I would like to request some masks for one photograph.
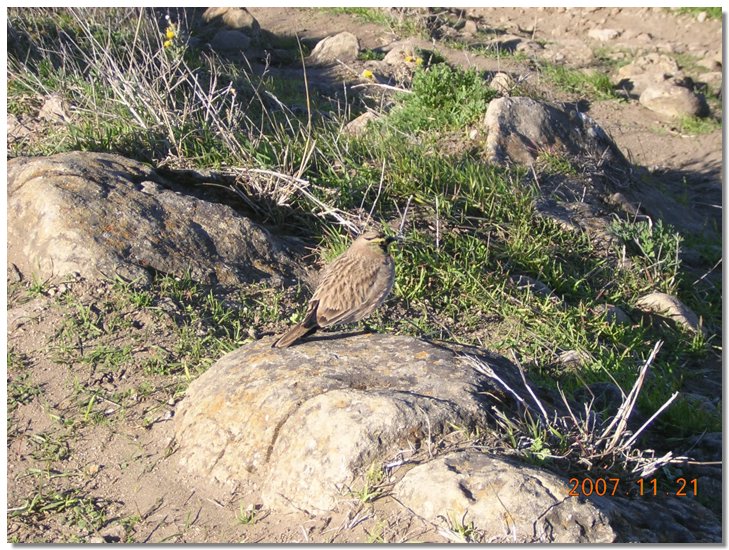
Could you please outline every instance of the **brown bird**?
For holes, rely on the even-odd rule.
[[[394,262],[388,251],[388,246],[399,238],[385,235],[379,230],[370,230],[359,236],[344,253],[323,269],[319,283],[308,305],[304,320],[290,329],[274,343],[273,347],[285,348],[318,329],[334,325],[357,322],[372,313],[385,299],[392,289],[394,278]]]

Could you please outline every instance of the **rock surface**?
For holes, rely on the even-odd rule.
[[[641,94],[639,99],[640,103],[649,109],[664,115],[673,117],[694,116],[701,116],[707,113],[707,107],[705,101],[699,96],[687,88],[679,85],[671,81],[664,81],[647,87]]]
[[[593,311],[595,315],[605,315],[605,320],[609,323],[626,326],[632,324],[632,321],[628,314],[621,308],[612,304],[600,304],[595,307]]]
[[[303,509],[313,513],[330,510],[347,494],[342,490],[375,461],[390,458],[400,449],[413,448],[452,429],[451,425],[472,426],[481,421],[483,413],[480,393],[487,385],[487,378],[457,359],[452,351],[408,337],[369,334],[314,337],[289,349],[271,349],[272,339],[264,339],[226,355],[192,384],[175,417],[181,466],[200,478],[213,479],[223,486],[252,483],[260,487],[264,506],[273,509]],[[510,379],[508,368],[499,375]]]
[[[654,292],[640,298],[635,304],[638,309],[667,317],[685,328],[693,332],[698,332],[702,331],[702,327],[696,314],[676,297],[660,292]]]
[[[527,291],[544,297],[548,297],[554,295],[554,290],[547,285],[537,279],[525,275],[519,274],[510,276],[510,282],[516,286],[520,291]]]
[[[71,121],[69,114],[70,109],[66,101],[58,94],[51,94],[45,98],[44,104],[39,111],[38,118],[46,120],[53,123],[67,123]]]
[[[362,134],[366,129],[370,121],[378,119],[378,115],[374,112],[370,111],[366,111],[349,122],[342,128],[342,132],[349,135],[354,135],[354,136]]]
[[[217,8],[207,8],[203,13],[202,18],[207,23],[224,26],[232,29],[245,32],[251,38],[258,38],[260,34],[260,25],[247,9],[243,8],[225,7],[219,7]]]
[[[721,540],[721,524],[713,513],[693,498],[673,496],[663,496],[635,498],[617,498],[606,495],[593,497],[592,502],[600,508],[610,520],[612,526],[620,535],[621,542],[679,543],[702,542],[717,542]]]
[[[611,543],[617,538],[605,515],[589,501],[580,502],[577,498],[568,496],[570,487],[566,481],[549,472],[475,451],[464,451],[443,456],[411,469],[395,486],[393,491],[397,499],[420,516],[444,526],[455,523],[473,524],[485,541],[525,543],[529,542],[582,543]]]
[[[75,152],[46,157],[11,159],[8,163],[8,261],[17,266],[26,278],[39,277],[43,279],[77,273],[91,279],[118,275],[127,279],[151,280],[151,270],[181,276],[189,269],[194,279],[210,283],[236,284],[263,279],[279,280],[301,270],[286,254],[283,245],[265,230],[228,206],[203,200],[182,192],[192,190],[165,180],[148,165],[111,154]]]
[[[591,158],[622,165],[627,164],[623,156],[604,131],[586,115],[573,111],[567,112],[555,106],[527,97],[505,97],[495,99],[490,102],[484,118],[484,125],[487,133],[486,152],[492,162],[503,163],[532,164],[540,153],[548,148],[560,150],[568,154]]]
[[[652,52],[638,57],[630,63],[619,68],[613,81],[617,87],[626,91],[632,96],[639,97],[644,90],[652,85],[660,83],[669,78],[683,76],[675,60],[670,56],[656,52]]]
[[[499,72],[494,75],[489,83],[489,87],[502,95],[508,95],[515,86],[514,79],[507,73]]]
[[[308,62],[316,64],[330,64],[339,61],[346,62],[355,60],[359,52],[359,41],[354,34],[345,31],[332,36],[327,37],[318,42],[308,58]]]
[[[602,42],[607,42],[615,39],[622,34],[621,30],[606,28],[596,28],[588,31],[588,37]]]
[[[718,96],[720,96],[722,87],[723,79],[723,73],[720,71],[712,71],[704,73],[699,76],[699,81],[705,84],[709,87],[709,91],[713,93]]]
[[[413,40],[401,40],[388,45],[388,50],[382,61],[383,64],[390,65],[399,65],[405,62],[405,59],[409,57],[415,57],[417,54],[417,49]]]

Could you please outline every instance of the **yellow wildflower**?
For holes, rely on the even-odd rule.
[[[422,57],[417,57],[415,60],[415,64],[418,66],[422,66],[423,65],[423,61]]]
[[[172,44],[172,40],[165,40],[163,44],[163,47],[166,48],[170,47]]]
[[[176,31],[174,25],[171,25],[167,27],[165,35],[168,40],[172,40],[176,35]]]
[[[411,55],[406,55],[404,60],[406,63],[410,63],[415,62],[415,58]]]
[[[361,76],[363,78],[370,79],[374,79],[374,75],[372,71],[368,69],[366,69],[362,71]]]

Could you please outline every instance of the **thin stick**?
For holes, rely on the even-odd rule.
[[[524,385],[534,401],[538,406],[542,414],[545,421],[549,424],[549,418],[545,410],[540,401],[536,396],[530,387],[527,382],[521,365],[512,349],[511,354],[514,361],[517,366]]]
[[[413,93],[412,90],[408,90],[403,88],[399,88],[397,87],[384,84],[368,82],[368,83],[359,84],[357,85],[351,86],[352,89],[370,86],[379,87],[399,92],[408,93]]]
[[[368,215],[368,219],[367,224],[372,219],[372,215],[381,194],[382,188],[383,188],[386,160],[387,159],[383,158],[381,171],[381,175],[378,188],[377,194],[374,200],[371,208]]]
[[[495,380],[500,383],[502,387],[515,397],[518,401],[528,408],[528,406],[522,397],[499,377],[488,364],[474,356],[469,354],[462,355],[471,365],[476,371],[486,376]]]
[[[439,251],[440,249],[440,235],[439,212],[439,201],[438,196],[435,197],[436,215],[436,250]]]
[[[413,197],[411,194],[406,204],[406,205],[397,234],[400,236],[402,235],[402,230],[404,225],[411,201]]]
[[[624,431],[627,424],[627,420],[631,414],[648,369],[661,347],[663,342],[657,341],[651,353],[641,369],[638,378],[630,392],[613,419],[606,429],[602,433],[600,439],[607,438],[611,430],[614,432],[606,448],[606,451],[613,448]]]
[[[671,402],[678,396],[679,392],[674,392],[670,398],[643,424],[633,435],[627,442],[623,444],[623,448],[629,449],[631,445],[637,438],[640,434],[661,412],[670,405]]]

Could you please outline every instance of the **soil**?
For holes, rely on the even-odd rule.
[[[175,465],[171,419],[185,389],[162,374],[149,374],[141,366],[160,349],[175,348],[175,311],[154,315],[132,307],[103,310],[119,297],[111,284],[76,279],[49,282],[42,292],[30,292],[31,284],[8,272],[8,404],[8,539],[20,542],[313,542],[445,542],[449,539],[433,525],[415,518],[387,498],[367,505],[344,493],[339,509],[329,516],[311,517],[304,513],[283,514],[261,509],[255,493],[205,494]],[[696,15],[679,15],[660,8],[468,8],[466,14],[494,33],[510,33],[534,39],[571,44],[588,42],[587,33],[592,28],[614,28],[623,31],[617,42],[626,53],[645,48],[644,33],[652,35],[651,44],[670,52],[703,58],[715,56],[722,46],[721,21],[697,19]],[[681,185],[684,178],[721,189],[722,131],[687,137],[676,130],[674,122],[649,111],[636,102],[592,101],[587,113],[614,137],[619,148],[636,164],[665,173]],[[359,38],[361,48],[381,48],[400,38],[392,30],[350,15],[298,8],[249,8],[264,30],[279,36],[299,35],[308,44],[339,31],[350,31]],[[78,324],[91,332],[93,345],[128,349],[131,358],[124,371],[105,370],[103,361],[80,362],[71,342],[63,341],[70,311],[75,311]],[[491,70],[505,70],[535,74],[530,63],[479,57],[460,50],[437,46],[449,61]],[[586,66],[580,48],[564,47],[566,65]],[[127,337],[112,339],[103,322],[127,323]],[[95,321],[83,326],[82,309],[87,307]],[[576,98],[548,88],[546,92],[569,102]],[[35,507],[36,514],[13,513]]]

